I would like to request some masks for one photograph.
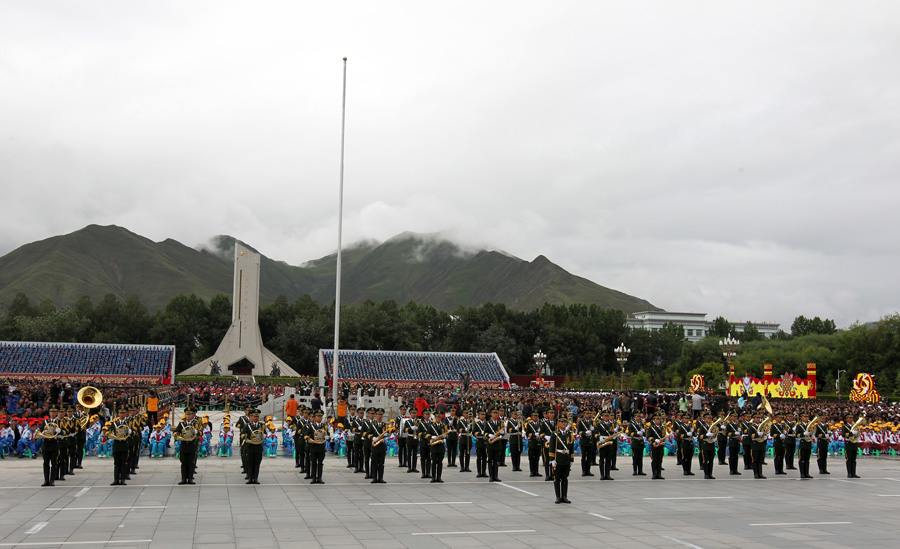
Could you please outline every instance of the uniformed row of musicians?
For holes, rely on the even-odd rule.
[[[34,435],[36,439],[42,440],[43,470],[44,481],[42,486],[54,486],[56,481],[66,481],[66,475],[74,475],[76,469],[82,469],[82,460],[86,438],[86,432],[90,419],[85,411],[79,407],[68,407],[64,408],[51,408],[48,413],[48,417],[40,425]]]

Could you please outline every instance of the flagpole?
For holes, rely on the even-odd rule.
[[[342,97],[340,153],[339,188],[338,211],[338,241],[336,261],[335,315],[334,328],[334,339],[332,385],[332,404],[335,409],[335,416],[337,412],[338,394],[339,341],[341,298],[342,239],[343,190],[344,182],[345,121],[346,105],[347,58],[343,57],[343,74]]]

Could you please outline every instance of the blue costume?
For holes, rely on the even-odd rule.
[[[219,435],[219,441],[217,451],[217,455],[220,457],[231,457],[232,455],[233,433],[229,430],[229,432],[221,431]]]

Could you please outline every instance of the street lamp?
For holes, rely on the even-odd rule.
[[[720,340],[719,345],[722,351],[722,354],[726,362],[729,375],[733,373],[733,363],[740,345],[740,341],[730,335]],[[729,391],[728,384],[728,379],[727,376],[725,380],[726,394],[727,395]]]
[[[547,355],[540,350],[532,356],[536,367],[536,377],[540,377],[544,372],[544,368],[546,364]]]
[[[628,348],[622,343],[618,347],[614,349],[616,355],[616,359],[620,367],[620,391],[624,391],[624,377],[625,365],[632,350]]]
[[[848,370],[838,370],[837,375],[835,382],[836,395],[839,399],[840,389],[840,385],[841,373],[846,374]]]

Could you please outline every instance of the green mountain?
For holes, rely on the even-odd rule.
[[[567,272],[541,255],[530,262],[495,251],[466,252],[454,243],[433,236],[404,233],[383,243],[363,243],[348,247],[343,254],[343,298],[345,302],[392,299],[402,304],[411,300],[447,310],[489,302],[503,303],[515,309],[529,310],[545,304],[595,304],[628,312],[657,309],[649,302],[599,285]],[[7,306],[16,294],[23,291],[34,302],[49,299],[59,305],[69,304],[86,295],[96,301],[110,293],[123,297],[136,295],[153,310],[163,307],[174,295],[192,293],[207,299],[219,293],[231,294],[233,237],[216,236],[211,249],[194,249],[171,239],[155,242],[120,227],[91,225],[73,233],[27,244],[0,258],[0,307]],[[291,300],[306,294],[321,302],[331,302],[334,293],[335,254],[296,267],[263,256],[261,267],[261,301],[270,302],[282,294]]]

